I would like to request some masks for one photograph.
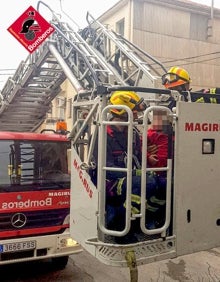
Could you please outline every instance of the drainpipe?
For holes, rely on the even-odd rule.
[[[214,11],[214,0],[211,0],[211,9],[210,18],[208,20],[207,35],[207,37],[211,37],[213,34],[213,27]]]
[[[211,19],[213,19],[214,15],[214,0],[212,0],[211,3]]]

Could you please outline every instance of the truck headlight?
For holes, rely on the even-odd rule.
[[[61,247],[64,247],[62,248],[67,247],[72,247],[77,245],[78,244],[77,241],[73,240],[75,239],[69,238],[64,238],[66,239],[62,239],[60,242]]]

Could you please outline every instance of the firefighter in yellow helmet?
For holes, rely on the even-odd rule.
[[[183,68],[175,66],[169,69],[167,73],[162,76],[162,83],[167,89],[179,91],[180,93],[183,91],[190,91],[193,89],[190,89],[190,84],[191,80],[188,71]],[[213,103],[220,103],[220,100],[217,98],[215,98],[204,95],[203,97],[199,98],[192,102]],[[195,92],[210,94],[220,94],[220,88],[211,88],[207,89],[202,89]]]
[[[146,104],[144,103],[144,99],[139,96],[136,92],[130,91],[116,91],[111,95],[110,100],[110,104],[115,105],[124,105],[129,107],[133,112],[133,114],[136,114],[138,112],[144,111],[146,108]],[[119,117],[117,118],[122,119],[127,118],[127,114],[125,110],[123,109],[113,109],[115,108],[111,109],[111,113],[112,113],[114,117]]]
[[[162,76],[162,83],[165,87],[166,88],[172,90],[176,90],[180,92],[183,91],[189,91],[190,89],[190,84],[191,80],[189,74],[185,69],[179,67],[175,67],[175,66],[169,69],[167,73]]]

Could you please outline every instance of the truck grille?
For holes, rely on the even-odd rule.
[[[13,226],[13,216],[16,216],[16,213],[4,214],[0,214],[0,234],[1,236],[1,232],[10,231],[18,231],[35,228],[60,226],[63,224],[64,220],[69,213],[69,209],[67,208],[68,209],[47,210],[41,211],[25,212],[19,213],[22,214],[24,218],[25,217],[26,217],[26,221],[24,225],[23,226],[19,228]]]

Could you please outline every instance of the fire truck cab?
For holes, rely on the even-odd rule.
[[[61,269],[65,267],[71,254],[83,251],[80,246],[74,239],[70,237],[69,228],[70,198],[70,172],[68,168],[68,152],[70,149],[70,143],[65,135],[50,133],[12,132],[0,131],[0,163],[1,167],[0,176],[0,220],[1,224],[0,237],[0,265],[42,259],[51,259],[56,268]]]

